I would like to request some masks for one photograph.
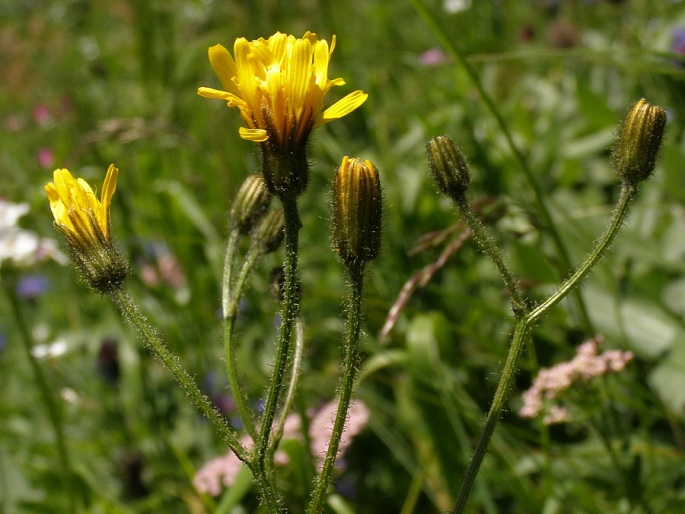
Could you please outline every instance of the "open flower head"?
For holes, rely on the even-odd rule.
[[[110,205],[116,187],[118,169],[111,164],[106,175],[100,198],[100,200],[87,182],[81,178],[75,179],[67,169],[58,169],[54,171],[54,182],[46,184],[45,188],[53,215],[56,229],[65,236],[75,262],[83,273],[87,283],[97,290],[104,292],[121,285],[126,275],[126,267],[112,243],[110,232]]]
[[[323,109],[324,97],[333,86],[339,86],[345,83],[342,78],[328,79],[328,66],[336,41],[334,35],[330,47],[326,40],[319,40],[315,33],[307,32],[301,39],[278,32],[267,39],[262,38],[252,41],[242,38],[236,39],[234,46],[234,58],[222,44],[209,48],[209,60],[224,89],[220,90],[204,87],[199,88],[198,92],[202,97],[224,99],[229,107],[238,107],[247,127],[240,128],[240,135],[243,139],[259,142],[276,139],[270,143],[283,147],[306,143],[311,129],[347,115],[363,103],[368,95],[359,90],[349,94],[326,109]]]

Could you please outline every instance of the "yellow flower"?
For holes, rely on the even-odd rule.
[[[74,238],[95,247],[110,242],[110,207],[119,171],[114,165],[110,165],[104,183],[100,201],[94,192],[87,182],[81,178],[75,179],[67,169],[58,169],[54,171],[54,183],[48,183],[45,187],[57,228],[69,238]]]
[[[127,273],[126,267],[112,243],[110,233],[110,205],[116,186],[118,170],[114,165],[110,165],[106,175],[100,199],[86,181],[81,178],[75,179],[67,169],[58,169],[54,171],[54,182],[44,185],[54,218],[55,228],[64,235],[69,245],[74,260],[83,273],[87,283],[98,291],[106,292],[120,286]]]
[[[329,48],[326,40],[318,40],[316,34],[308,32],[301,39],[278,32],[267,39],[248,41],[244,38],[238,38],[234,45],[234,59],[225,47],[218,45],[209,48],[209,60],[222,85],[224,90],[202,87],[197,90],[202,97],[224,99],[229,107],[238,107],[247,127],[241,127],[240,136],[244,139],[256,142],[264,142],[270,139],[270,144],[282,147],[295,147],[305,144],[311,129],[347,115],[363,103],[368,95],[360,91],[355,91],[324,110],[323,105],[324,97],[333,86],[344,85],[344,80],[340,78],[329,80],[328,75],[329,60],[335,46],[335,35]]]
[[[379,173],[376,167],[369,161],[344,156],[340,166],[336,169],[332,184],[332,200],[333,244],[336,251],[348,267],[359,266],[376,258],[380,250],[382,211],[382,197]]]

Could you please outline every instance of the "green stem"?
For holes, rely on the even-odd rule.
[[[457,500],[452,514],[461,514],[465,507],[479,469],[504,406],[508,398],[510,389],[517,370],[516,364],[523,349],[531,327],[524,318],[517,323],[502,374],[499,382],[479,440],[466,473],[463,478]]]
[[[350,290],[348,304],[347,332],[345,336],[343,373],[341,377],[338,407],[330,440],[321,473],[316,482],[314,493],[305,513],[310,514],[318,514],[322,511],[333,470],[346,420],[358,365],[358,345],[360,337],[361,323],[361,307],[363,276],[363,262],[349,267],[350,279]]]
[[[277,497],[272,484],[264,474],[258,473],[256,467],[250,458],[250,454],[240,441],[237,434],[207,396],[203,394],[194,379],[182,365],[179,358],[169,350],[156,331],[133,303],[131,299],[123,289],[118,289],[110,293],[111,298],[117,308],[130,324],[135,327],[153,354],[169,369],[185,391],[193,403],[210,421],[217,431],[219,436],[230,448],[241,461],[245,462],[252,471],[257,481],[264,501],[270,512],[279,512]]]
[[[271,429],[275,418],[279,399],[284,385],[286,369],[290,356],[290,346],[292,330],[299,311],[298,284],[298,257],[299,231],[301,227],[296,198],[285,195],[280,198],[284,209],[285,255],[284,271],[285,275],[282,307],[281,312],[281,323],[273,371],[270,382],[263,415],[256,445],[256,453],[254,461],[256,473],[269,481],[267,465],[270,469],[271,464],[266,462],[269,453]]]
[[[458,210],[465,219],[473,235],[474,239],[484,253],[489,256],[499,271],[508,290],[510,295],[512,309],[515,315],[516,319],[520,319],[526,313],[526,304],[523,298],[517,281],[513,278],[501,252],[494,239],[478,217],[474,213],[464,195],[462,197],[455,200]]]
[[[628,213],[637,193],[637,186],[623,182],[619,199],[613,212],[610,224],[600,240],[582,265],[561,285],[559,289],[540,305],[536,307],[526,316],[532,324],[536,321],[548,310],[555,305],[569,293],[587,274],[594,266],[600,258],[607,247],[611,244],[621,228],[623,223],[627,217]]]
[[[459,514],[463,512],[477,474],[490,442],[493,433],[509,394],[517,369],[517,362],[530,335],[530,331],[536,322],[550,309],[572,291],[594,266],[613,241],[621,228],[628,214],[637,192],[637,186],[623,183],[619,199],[613,213],[608,227],[582,265],[561,285],[559,289],[538,306],[517,321],[508,355],[482,432],[467,471],[462,482],[456,503],[451,514]]]
[[[232,273],[236,252],[238,247],[239,231],[236,229],[232,229],[229,234],[228,238],[224,264],[224,268],[222,288],[222,308],[224,320],[229,316],[230,306],[235,295],[234,291],[232,291]]]
[[[273,433],[273,439],[270,446],[269,455],[273,456],[283,435],[285,421],[293,406],[301,369],[304,346],[304,337],[302,324],[302,320],[298,317],[295,322],[295,343],[292,360],[291,373],[288,387],[285,394],[285,398],[278,419],[277,425]]]
[[[155,328],[151,326],[147,319],[134,304],[129,295],[122,289],[117,289],[109,293],[112,300],[117,309],[124,317],[138,332],[152,353],[169,369],[188,395],[192,402],[214,425],[221,438],[231,449],[241,461],[249,462],[249,453],[241,443],[237,434],[207,396],[203,394],[194,379],[182,365],[179,358],[168,349]]]
[[[227,376],[238,414],[242,420],[248,434],[252,437],[253,441],[257,439],[257,431],[252,413],[248,407],[238,376],[236,356],[233,333],[238,304],[248,278],[255,264],[263,252],[253,245],[248,252],[239,276],[233,289],[230,293],[226,295],[226,290],[230,288],[230,265],[227,258],[224,278],[229,281],[224,283],[224,357]]]
[[[71,465],[63,427],[61,410],[53,395],[54,387],[50,387],[41,367],[32,350],[33,343],[23,311],[16,295],[7,287],[6,292],[9,299],[15,321],[19,331],[21,342],[30,365],[49,419],[53,429],[62,473],[60,473],[66,493],[69,511],[75,513],[81,511],[76,509],[76,498]]]
[[[523,172],[533,191],[536,204],[544,224],[548,229],[563,265],[567,270],[571,270],[571,262],[569,254],[557,230],[548,207],[544,199],[541,187],[522,153],[516,145],[506,122],[504,118],[478,78],[478,74],[461,51],[447,34],[432,12],[423,4],[422,0],[411,0],[414,7],[424,21],[434,32],[442,44],[464,69],[485,105],[495,119],[511,151]],[[580,294],[576,293],[576,302],[584,324],[590,331],[592,326],[586,306]]]

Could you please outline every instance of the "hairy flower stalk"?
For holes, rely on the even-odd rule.
[[[199,387],[194,379],[182,365],[179,358],[169,350],[157,331],[148,321],[125,291],[123,285],[126,274],[126,266],[114,247],[110,233],[110,208],[118,174],[118,169],[111,165],[108,169],[100,199],[96,197],[91,187],[81,178],[75,179],[67,169],[55,170],[53,183],[46,184],[45,188],[54,217],[56,229],[65,236],[75,262],[83,274],[87,284],[97,291],[108,295],[118,310],[135,329],[151,351],[172,373],[193,403],[212,423],[223,441],[255,472],[254,466],[247,451],[230,425]],[[278,511],[278,502],[272,487],[263,479],[260,484],[265,503],[272,513]]]
[[[629,110],[624,119],[613,153],[613,167],[623,178],[620,195],[607,228],[585,260],[557,290],[538,305],[531,309],[527,309],[518,316],[511,343],[499,382],[481,434],[468,468],[463,477],[457,499],[451,514],[459,514],[464,512],[474,482],[498,421],[509,396],[517,369],[517,362],[526,344],[530,338],[530,332],[539,319],[579,285],[580,281],[587,276],[612,243],[626,219],[637,194],[639,183],[650,176],[654,167],[664,127],[665,117],[661,108],[649,106],[645,101],[640,101]]]
[[[324,110],[324,98],[332,87],[344,85],[344,79],[328,79],[328,66],[336,41],[334,36],[329,48],[327,40],[319,40],[314,33],[306,32],[302,38],[278,32],[266,39],[262,38],[252,41],[242,38],[235,39],[233,57],[223,45],[215,45],[209,49],[209,60],[224,89],[200,87],[197,93],[204,97],[225,100],[229,107],[237,107],[246,126],[239,129],[241,138],[262,144],[264,174],[268,189],[276,195],[286,194],[296,196],[305,190],[308,180],[308,165],[306,157],[306,146],[312,129],[349,114],[367,100],[367,95],[358,89]]]
[[[511,298],[511,307],[517,319],[525,312],[525,302],[522,297],[518,283],[512,275],[502,253],[496,243],[494,238],[476,215],[467,200],[466,193],[470,184],[470,174],[468,162],[462,151],[448,135],[433,137],[426,145],[429,170],[439,190],[453,200],[459,212],[466,222],[481,250],[489,256],[499,271],[508,290]]]
[[[224,90],[202,87],[197,91],[203,97],[225,100],[229,107],[237,107],[245,124],[239,131],[241,137],[260,144],[262,152],[262,169],[267,190],[281,200],[284,216],[285,250],[283,299],[281,311],[281,324],[272,375],[256,444],[254,460],[257,474],[267,478],[272,450],[277,446],[277,437],[270,441],[272,426],[285,380],[287,365],[292,356],[291,339],[299,309],[298,286],[298,253],[300,222],[296,198],[307,188],[309,169],[306,152],[311,129],[345,116],[366,101],[367,95],[361,91],[351,93],[329,107],[324,109],[324,98],[332,87],[344,85],[343,79],[328,79],[328,67],[335,44],[334,37],[329,48],[328,41],[318,39],[315,33],[306,32],[302,38],[277,32],[267,39],[262,38],[250,41],[244,38],[235,39],[233,55],[224,47],[219,45],[209,48],[209,60]]]
[[[381,189],[378,171],[370,161],[350,158],[345,156],[335,174],[332,187],[332,218],[333,246],[345,265],[349,276],[349,290],[347,302],[347,323],[344,344],[344,357],[339,389],[339,401],[332,432],[322,470],[316,481],[311,501],[307,508],[307,514],[317,514],[322,511],[347,417],[359,359],[359,342],[361,331],[361,307],[363,284],[363,272],[366,264],[376,258],[380,250],[382,210]]]

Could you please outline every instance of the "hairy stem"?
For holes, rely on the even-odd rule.
[[[316,482],[315,489],[309,505],[306,510],[307,514],[318,514],[322,511],[332,474],[347,416],[358,365],[359,354],[358,349],[361,327],[361,307],[363,276],[363,264],[350,265],[350,288],[348,302],[348,312],[346,334],[344,344],[344,354],[343,373],[340,380],[338,408],[322,470]]]
[[[620,196],[609,224],[606,230],[581,266],[548,298],[517,321],[508,355],[481,435],[466,473],[461,484],[457,500],[452,514],[461,514],[467,503],[468,498],[488,447],[495,428],[509,395],[517,369],[517,362],[530,335],[530,330],[539,319],[574,289],[589,272],[612,243],[626,219],[637,192],[636,186],[623,182]]]

